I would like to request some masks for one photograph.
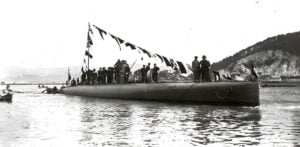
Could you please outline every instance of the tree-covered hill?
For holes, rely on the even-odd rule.
[[[300,32],[294,32],[296,33],[291,33],[268,38],[265,40],[257,43],[244,49],[237,53],[232,56],[226,58],[212,65],[212,69],[222,72],[230,73],[242,68],[249,69],[252,63],[256,67],[257,71],[262,74],[269,75],[296,75],[300,73]]]

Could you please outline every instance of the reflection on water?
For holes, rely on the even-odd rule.
[[[38,89],[34,86],[12,86],[12,89],[25,92],[15,94],[12,103],[0,103],[0,145],[5,146],[89,146],[192,146],[211,145],[215,146],[248,145],[288,146],[299,145],[300,131],[300,91],[296,88],[278,88],[274,89],[266,88],[261,89],[261,106],[257,107],[243,107],[221,106],[169,104],[167,103],[132,101],[87,98],[83,97],[58,95],[47,95],[39,93],[44,89]]]
[[[176,105],[172,104],[154,103],[146,103],[138,102],[100,100],[93,99],[89,106],[83,108],[81,116],[86,128],[86,129],[83,133],[83,142],[95,144],[99,145],[99,140],[102,145],[130,145],[134,144],[155,146],[156,145],[168,145],[181,143],[183,145],[215,144],[220,143],[220,144],[229,143],[258,144],[259,140],[254,139],[261,136],[257,126],[261,116],[260,116],[258,108],[252,108],[217,107],[213,108],[210,106]],[[91,105],[99,103],[96,107]]]

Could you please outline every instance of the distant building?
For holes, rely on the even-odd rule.
[[[1,81],[1,85],[5,85],[5,82],[3,81]]]

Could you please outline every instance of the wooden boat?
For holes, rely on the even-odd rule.
[[[11,102],[12,100],[12,96],[14,95],[10,93],[6,93],[2,95],[0,95],[0,101],[2,101]]]
[[[258,83],[254,82],[209,82],[207,83],[151,83],[147,84],[143,83],[137,84],[119,84],[97,85],[82,85],[70,87],[67,87],[62,90],[64,94],[69,95],[103,98],[120,99],[150,100],[158,101],[177,102],[197,103],[202,104],[230,105],[251,106],[255,106],[259,105],[259,88]]]
[[[46,94],[54,94],[61,93],[61,91],[56,88],[52,88],[48,87],[44,90],[48,93]]]

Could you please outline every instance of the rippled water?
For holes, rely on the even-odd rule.
[[[14,94],[12,103],[0,102],[0,146],[101,146],[200,146],[204,145],[219,146],[248,145],[261,146],[295,146],[300,145],[300,87],[286,88],[260,88],[261,105],[257,107],[212,106],[206,105],[194,105],[154,102],[132,101],[101,99],[72,96],[58,95],[51,95],[41,94],[42,89],[38,89],[37,86],[13,86],[10,88],[21,93]]]

